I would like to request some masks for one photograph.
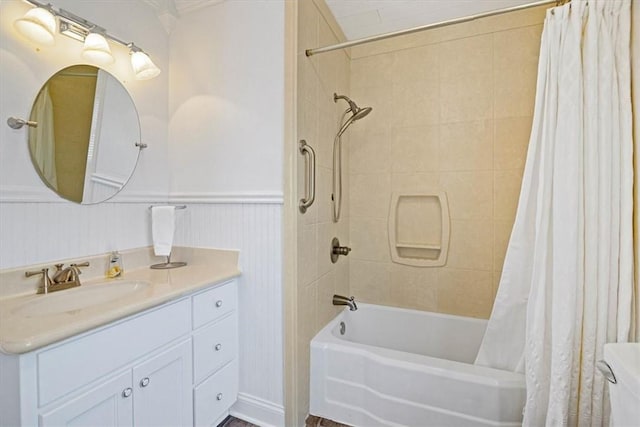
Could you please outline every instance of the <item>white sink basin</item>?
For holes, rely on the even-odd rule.
[[[114,301],[143,291],[150,286],[150,282],[138,281],[116,281],[108,283],[88,285],[39,296],[21,305],[12,311],[14,314],[28,317],[41,317],[55,314],[66,313],[70,313]]]

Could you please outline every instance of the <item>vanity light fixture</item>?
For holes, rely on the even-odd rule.
[[[56,20],[51,6],[40,6],[30,10],[21,18],[15,21],[14,25],[18,32],[29,39],[39,44],[50,46],[55,44]]]
[[[109,64],[114,62],[114,58],[112,54],[106,38],[99,32],[95,29],[92,29],[87,35],[84,41],[84,45],[82,53],[82,57],[90,61],[100,64]]]
[[[131,63],[136,79],[145,80],[153,78],[160,74],[161,70],[155,65],[147,54],[132,42],[126,42],[106,32],[106,30],[87,20],[63,9],[55,10],[51,4],[43,4],[36,0],[24,0],[35,7],[27,12],[23,17],[15,21],[14,25],[18,32],[35,43],[48,46],[55,44],[55,33],[57,28],[61,34],[83,43],[82,57],[92,62],[100,64],[109,64],[115,61],[109,45],[109,41],[125,46],[130,50]],[[59,24],[56,26],[56,17]]]
[[[156,77],[161,71],[152,61],[146,53],[132,43],[129,44],[132,67],[136,77],[139,80],[147,80]]]

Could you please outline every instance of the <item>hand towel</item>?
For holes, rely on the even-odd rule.
[[[175,206],[155,206],[151,208],[152,214],[152,235],[154,246],[154,251],[156,256],[170,256],[172,247],[175,228]]]

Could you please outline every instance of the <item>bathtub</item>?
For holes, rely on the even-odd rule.
[[[520,426],[525,398],[525,378],[521,374],[473,365],[486,327],[487,320],[358,303],[358,311],[352,312],[346,309],[320,331],[311,342],[310,389],[310,414],[355,426]]]

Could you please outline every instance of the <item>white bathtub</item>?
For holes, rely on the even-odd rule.
[[[525,379],[521,374],[472,365],[488,322],[478,319],[358,303],[358,310],[352,313],[346,309],[316,335],[311,343],[311,359],[310,414],[355,426],[520,426],[525,398]],[[345,335],[340,334],[341,321],[346,325]]]

